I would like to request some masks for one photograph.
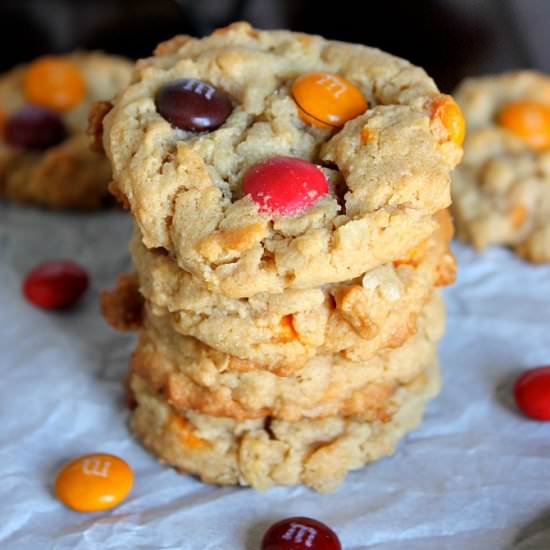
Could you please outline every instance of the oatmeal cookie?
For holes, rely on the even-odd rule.
[[[70,55],[40,58],[31,64],[17,67],[0,77],[0,118],[4,120],[0,132],[0,195],[24,203],[33,203],[52,208],[96,209],[110,201],[107,185],[111,179],[111,168],[105,156],[91,151],[86,133],[88,111],[93,102],[102,99],[110,99],[130,81],[131,63],[123,58],[99,53],[78,52]],[[47,79],[52,75],[56,78],[51,82]],[[58,85],[60,79],[63,85]]]
[[[154,315],[166,317],[169,313],[172,328],[184,335],[191,336],[218,350],[246,360],[279,369],[298,367],[315,354],[340,352],[350,360],[366,360],[380,348],[399,346],[415,328],[417,315],[432,295],[434,286],[443,286],[454,281],[454,259],[447,247],[452,234],[449,215],[443,211],[438,217],[440,224],[438,231],[404,258],[375,268],[355,280],[312,289],[290,289],[278,294],[264,293],[245,299],[235,299],[210,291],[198,278],[180,269],[168,255],[145,249],[139,236],[135,236],[130,247],[142,294],[151,303],[150,308]]]
[[[233,298],[249,297],[259,293],[308,288],[351,279],[402,256],[434,232],[433,214],[450,205],[449,172],[461,158],[461,114],[451,98],[440,94],[432,80],[420,68],[375,49],[284,31],[258,31],[240,22],[202,39],[181,36],[161,46],[154,57],[138,62],[132,82],[103,120],[104,148],[113,165],[114,193],[129,205],[147,248],[165,249],[181,268],[203,280],[211,290]],[[280,169],[290,162],[297,170]]]
[[[306,419],[290,422],[269,417],[240,421],[225,417],[215,417],[188,411],[184,413],[176,411],[142,378],[135,374],[130,376],[130,386],[137,404],[131,419],[131,427],[144,446],[166,463],[183,472],[199,476],[205,482],[223,485],[228,484],[250,485],[257,489],[264,490],[275,484],[284,485],[304,484],[320,492],[329,492],[335,490],[350,470],[354,470],[394,452],[399,440],[421,421],[427,402],[439,392],[440,376],[436,360],[432,360],[417,379],[399,388],[391,398],[394,415],[387,421],[366,421],[352,417],[348,418],[333,416],[320,419]]]
[[[392,413],[388,401],[398,386],[409,382],[420,374],[426,363],[436,355],[436,344],[443,332],[445,319],[443,304],[439,296],[435,296],[431,303],[424,308],[415,327],[416,333],[409,337],[399,348],[382,350],[367,361],[353,362],[346,359],[340,354],[320,354],[311,358],[300,368],[295,368],[284,377],[253,363],[247,363],[202,344],[193,338],[182,336],[174,332],[167,320],[146,314],[138,345],[131,359],[131,370],[147,380],[177,410],[192,410],[215,416],[230,416],[240,420],[270,415],[284,420],[297,420],[303,417],[346,416],[358,416],[365,420],[388,419]]]
[[[459,86],[455,97],[462,107],[468,126],[463,163],[453,172],[453,211],[459,236],[481,250],[492,244],[509,245],[517,253],[532,262],[546,262],[550,260],[550,77],[531,71],[521,71],[492,76],[468,79]]]

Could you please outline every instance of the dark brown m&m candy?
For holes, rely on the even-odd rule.
[[[5,133],[5,139],[11,146],[29,149],[38,150],[42,150],[58,144],[66,138],[66,130],[63,121],[57,113],[47,108],[35,106],[25,106],[10,116],[6,122]]]
[[[170,82],[161,87],[155,96],[155,102],[158,112],[169,122],[177,128],[196,132],[213,130],[221,126],[232,112],[233,108],[230,97],[226,93],[203,81],[195,79],[183,79]]]
[[[328,526],[314,519],[306,517],[291,517],[280,521],[272,525],[265,534],[262,541],[261,550],[341,550],[341,545],[337,536]]]

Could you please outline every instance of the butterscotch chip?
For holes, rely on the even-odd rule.
[[[291,289],[301,289],[350,280],[404,255],[432,234],[436,226],[432,216],[450,203],[449,172],[461,158],[462,150],[439,121],[433,119],[432,103],[441,97],[434,83],[421,69],[378,50],[285,31],[258,31],[241,22],[203,39],[177,38],[159,48],[155,56],[139,62],[131,85],[114,102],[114,107],[104,120],[104,148],[112,163],[117,194],[125,196],[146,248],[165,248],[177,265],[191,273],[214,291],[236,299]],[[255,163],[278,155],[303,159],[324,167],[330,181],[329,192],[304,211],[291,216],[273,215],[262,211],[242,187],[244,175]],[[290,90],[296,78],[312,71],[336,72],[360,91],[370,107],[340,128],[318,128],[304,122]],[[219,128],[208,132],[192,132],[175,127],[158,112],[155,96],[166,83],[183,79],[204,91],[209,86],[232,97],[233,111]],[[363,140],[365,126],[369,128],[369,140]]]
[[[77,105],[59,114],[66,128],[67,136],[65,140],[42,151],[30,150],[10,146],[5,139],[0,138],[0,196],[23,203],[33,203],[52,208],[97,209],[111,200],[107,187],[111,179],[111,167],[105,156],[91,150],[89,138],[86,134],[88,112],[95,101],[110,99],[130,81],[131,64],[125,59],[100,53],[88,53],[80,52],[62,56],[76,67],[85,84],[85,93]],[[8,117],[28,103],[22,87],[27,66],[19,66],[0,77],[0,109]]]

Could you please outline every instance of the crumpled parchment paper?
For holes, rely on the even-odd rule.
[[[52,549],[257,550],[264,530],[274,521],[292,515],[308,515],[326,522],[338,533],[345,550],[448,550],[542,550],[550,548],[550,424],[529,421],[516,412],[510,392],[514,377],[524,368],[550,362],[550,266],[528,266],[504,249],[493,249],[481,257],[464,245],[454,245],[459,262],[459,283],[446,291],[449,318],[446,336],[440,348],[445,382],[442,394],[431,404],[422,427],[406,438],[394,456],[351,474],[338,492],[323,496],[302,488],[277,488],[261,495],[247,488],[214,488],[162,466],[132,439],[126,425],[128,414],[121,385],[135,336],[113,332],[101,319],[98,302],[99,289],[113,286],[117,274],[129,268],[127,245],[130,235],[130,219],[122,210],[90,214],[63,214],[0,204],[0,477],[0,548],[10,550]],[[81,514],[66,509],[51,493],[56,471],[67,459],[93,451],[111,452],[128,460],[135,473],[135,485],[128,499],[112,512]],[[76,309],[57,313],[41,311],[26,303],[19,291],[24,274],[41,260],[66,257],[85,265],[91,276],[91,288]]]

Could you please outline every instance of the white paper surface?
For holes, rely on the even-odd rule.
[[[121,383],[135,337],[114,332],[101,320],[97,292],[113,285],[117,274],[130,266],[126,250],[131,228],[127,214],[115,211],[96,214],[58,214],[0,204],[0,412],[0,548],[12,550],[43,549],[122,549],[257,550],[264,530],[275,520],[292,515],[308,515],[328,523],[339,535],[344,549],[409,550],[426,549],[541,550],[550,548],[550,425],[527,420],[516,413],[510,395],[511,381],[521,369],[550,362],[550,266],[529,266],[503,250],[494,249],[481,258],[465,246],[455,245],[459,261],[459,282],[446,292],[449,315],[447,334],[440,348],[445,380],[443,393],[431,404],[423,426],[406,439],[394,456],[351,474],[338,492],[322,496],[303,488],[277,488],[261,495],[247,488],[214,488],[162,466],[133,440],[126,429],[127,415]],[[115,453],[129,462],[135,473],[135,487],[125,503],[107,513],[79,514],[64,508],[51,493],[57,467],[74,456],[95,451]],[[41,260],[66,257],[85,265],[91,276],[91,288],[76,310],[58,313],[44,312],[26,303],[19,292],[24,274]]]

